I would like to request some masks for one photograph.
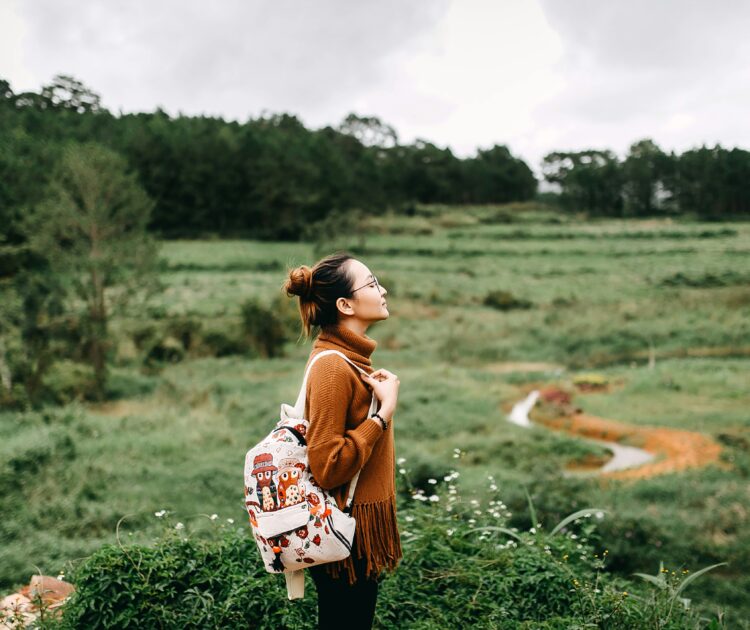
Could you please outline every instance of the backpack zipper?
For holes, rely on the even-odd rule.
[[[271,432],[274,433],[282,430],[286,430],[293,434],[297,439],[300,445],[304,446],[306,445],[306,441],[303,435],[296,429],[292,427],[288,426],[284,426],[275,429]]]
[[[331,516],[328,516],[327,521],[329,525],[331,531],[341,543],[345,546],[347,550],[351,553],[351,546],[344,536],[335,529],[333,525],[333,520]]]

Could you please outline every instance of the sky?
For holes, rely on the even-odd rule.
[[[424,138],[463,157],[496,144],[506,144],[538,173],[541,160],[548,151],[608,148],[623,156],[634,141],[649,137],[666,150],[681,151],[700,144],[750,147],[750,2],[735,0],[311,0],[223,0],[214,3],[192,0],[0,0],[0,77],[9,80],[14,91],[38,90],[56,74],[70,74],[101,95],[103,105],[114,112],[154,111],[158,106],[171,114],[212,115],[242,121],[268,113],[288,112],[297,115],[308,127],[337,126],[349,112],[380,118],[395,128],[402,143]]]

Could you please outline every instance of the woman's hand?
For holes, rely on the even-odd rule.
[[[371,388],[376,397],[380,402],[379,414],[390,420],[396,408],[400,382],[397,376],[388,370],[383,369],[379,369],[368,375],[360,373],[361,377]]]

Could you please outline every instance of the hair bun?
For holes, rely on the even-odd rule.
[[[296,295],[305,300],[309,300],[312,294],[313,278],[312,269],[305,264],[290,271],[288,279],[285,288],[288,295]]]

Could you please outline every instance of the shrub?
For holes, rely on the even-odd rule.
[[[54,403],[63,405],[75,400],[86,400],[94,398],[95,384],[93,371],[90,366],[68,360],[62,360],[53,364],[45,377],[42,398]]]
[[[223,330],[210,330],[203,333],[201,346],[210,356],[221,357],[245,353],[248,349],[246,342],[239,338],[239,334]]]
[[[243,333],[249,345],[264,357],[275,357],[283,355],[283,346],[287,340],[287,332],[283,321],[277,316],[276,312],[264,305],[256,299],[252,298],[247,300],[241,305],[242,323]]]
[[[701,627],[699,619],[681,595],[689,581],[685,572],[629,584],[605,571],[608,551],[597,552],[590,540],[596,508],[576,512],[548,530],[538,522],[532,502],[528,502],[533,526],[526,531],[506,527],[509,510],[496,495],[485,504],[459,495],[455,482],[458,472],[451,472],[434,485],[435,495],[415,490],[399,511],[404,558],[398,570],[381,583],[376,624],[390,628],[439,628],[470,624],[478,628],[542,628],[603,627],[620,630],[656,627],[675,630]],[[197,627],[312,628],[315,623],[315,591],[308,576],[306,599],[288,603],[281,577],[266,574],[249,528],[203,514],[208,519],[189,524],[167,522],[164,534],[151,545],[133,544],[106,545],[76,566],[70,576],[77,589],[58,620],[50,620],[46,628]],[[169,521],[169,514],[156,513]]]
[[[185,355],[185,351],[181,342],[173,336],[168,336],[152,346],[147,353],[145,361],[147,364],[168,362],[175,363],[182,361]]]
[[[533,306],[532,302],[515,297],[511,292],[500,290],[493,290],[486,295],[483,301],[484,305],[500,310],[505,311],[517,309],[528,309]]]
[[[720,273],[705,273],[701,275],[689,275],[682,272],[678,272],[663,278],[657,283],[661,286],[666,287],[708,288],[721,287],[725,287],[739,285],[747,285],[750,281],[750,275],[735,271],[730,270],[726,270]]]

